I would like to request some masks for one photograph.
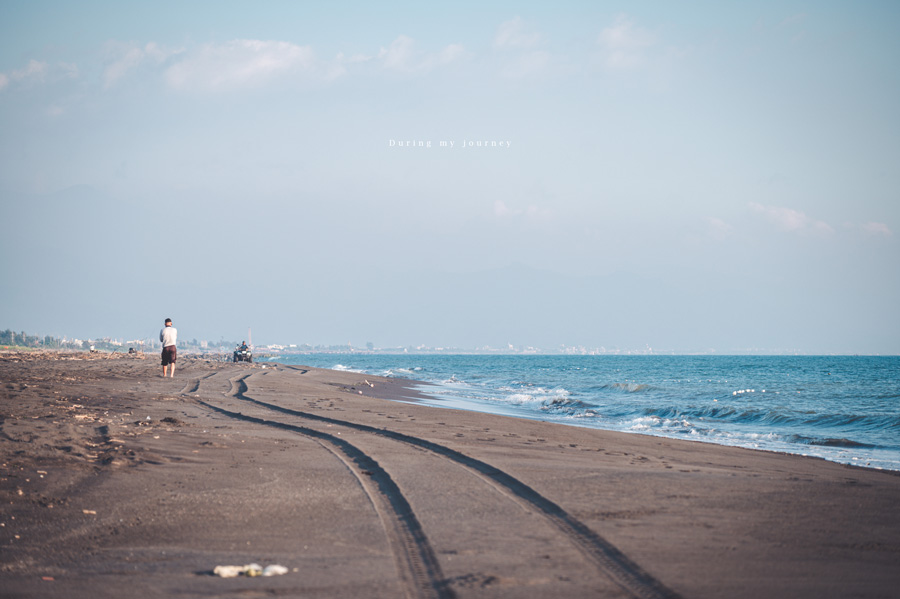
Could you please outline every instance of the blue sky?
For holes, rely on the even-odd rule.
[[[0,300],[1,327],[71,337],[146,337],[169,315],[189,339],[237,339],[252,325],[256,342],[448,346],[571,345],[627,349],[900,353],[898,253],[900,162],[898,5],[892,2],[626,3],[335,3],[214,3],[6,2],[0,10],[0,210],[5,227],[0,273],[10,284]]]

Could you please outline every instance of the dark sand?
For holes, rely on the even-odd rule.
[[[0,354],[0,588],[2,597],[674,597],[695,598],[898,597],[900,588],[900,478],[895,474],[845,466],[814,459],[434,408],[378,398],[413,395],[399,383],[356,374],[291,367],[219,363],[180,357],[175,379],[161,379],[157,358]],[[251,564],[282,564],[291,570],[283,576],[223,579],[210,574],[217,565]]]

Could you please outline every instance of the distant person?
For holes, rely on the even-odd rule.
[[[176,358],[176,347],[177,331],[172,325],[172,319],[166,318],[164,329],[161,329],[159,337],[163,347],[161,357],[162,361],[163,377],[167,377],[167,368],[169,373],[170,378],[174,378],[174,374]]]
[[[245,351],[249,348],[248,347],[245,341],[242,341],[240,348],[241,351]]]

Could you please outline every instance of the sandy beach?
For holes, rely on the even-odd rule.
[[[416,392],[399,380],[293,366],[228,363],[180,356],[174,379],[161,378],[158,356],[0,353],[0,583],[4,597],[618,597],[749,598],[896,597],[900,584],[900,475],[802,457],[591,429],[416,405]],[[212,573],[217,565],[282,564],[289,571],[279,576],[222,578]]]

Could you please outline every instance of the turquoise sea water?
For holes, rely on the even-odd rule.
[[[431,383],[424,391],[434,399],[425,402],[435,406],[488,412],[586,427],[631,432],[815,456],[838,462],[900,471],[900,357],[724,356],[608,356],[337,354],[304,354],[273,357],[278,362],[404,378]]]

